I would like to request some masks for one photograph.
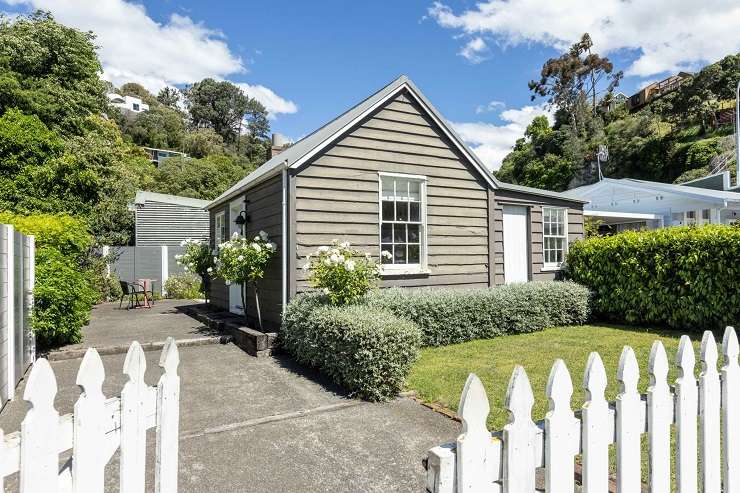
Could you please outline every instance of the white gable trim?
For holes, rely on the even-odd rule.
[[[494,181],[492,176],[485,168],[481,168],[481,164],[473,157],[467,148],[449,128],[446,122],[437,117],[435,113],[408,83],[404,82],[400,86],[378,101],[345,125],[310,151],[297,160],[290,164],[290,168],[294,169],[300,167],[327,147],[335,142],[350,129],[387,102],[404,90],[407,90],[422,107],[427,114],[442,130],[446,135],[483,177],[492,188],[498,188],[498,184]]]
[[[727,203],[726,199],[718,197],[714,197],[700,192],[701,189],[694,189],[686,186],[687,190],[663,189],[659,187],[654,187],[638,182],[634,182],[619,180],[605,179],[592,185],[581,193],[570,193],[569,196],[575,196],[584,197],[588,195],[592,196],[597,193],[607,194],[611,187],[622,190],[647,193],[658,195],[675,195],[685,197],[712,204],[718,204],[723,205]]]

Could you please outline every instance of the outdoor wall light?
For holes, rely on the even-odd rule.
[[[246,213],[246,211],[241,211],[237,217],[235,218],[235,222],[238,226],[243,227],[248,221],[249,223],[249,217]]]

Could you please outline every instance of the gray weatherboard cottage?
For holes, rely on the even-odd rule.
[[[282,306],[294,295],[308,287],[306,273],[301,269],[308,254],[336,239],[350,241],[354,247],[378,257],[381,249],[393,252],[393,263],[385,265],[381,286],[408,286],[487,287],[511,282],[554,279],[567,249],[567,243],[583,236],[583,202],[552,192],[503,183],[497,180],[468,148],[410,79],[403,75],[351,109],[277,155],[208,204],[211,240],[213,247],[240,229],[234,219],[246,209],[246,236],[253,236],[263,229],[278,246],[278,256],[269,265],[259,291],[265,328],[278,328]],[[213,304],[240,313],[239,288],[216,280],[212,288]],[[256,317],[253,292],[247,294],[247,316]]]

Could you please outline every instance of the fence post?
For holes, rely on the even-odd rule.
[[[733,327],[728,326],[723,337],[724,364],[721,371],[722,377],[722,417],[724,456],[724,491],[728,493],[736,493],[740,491],[740,441],[740,387],[740,367],[738,363],[738,356],[740,352],[737,336]]]
[[[606,372],[600,355],[596,352],[591,352],[585,370],[583,385],[587,397],[582,409],[582,438],[583,460],[583,490],[587,493],[608,493],[608,472],[609,462],[608,447],[611,441],[612,430],[610,430],[610,414],[609,407],[604,395],[607,384]]]
[[[625,345],[620,358],[617,376],[620,390],[616,398],[616,442],[617,464],[617,489],[619,493],[629,493],[641,490],[641,449],[640,445],[641,435],[644,428],[644,407],[638,390],[639,368],[633,349]]]
[[[163,297],[166,295],[165,284],[169,276],[168,255],[168,245],[161,245],[161,293]]]
[[[667,379],[669,369],[667,357],[663,344],[659,341],[655,341],[651,349],[649,364],[650,383],[647,390],[648,418],[649,468],[649,481],[650,491],[654,493],[669,493],[671,476],[670,471],[671,454],[670,441],[670,433],[673,415],[673,402]]]
[[[35,235],[29,235],[29,280],[28,284],[29,294],[27,298],[29,313],[32,318],[35,305],[35,298],[34,294],[35,286],[35,253],[36,255],[35,239]],[[28,333],[30,350],[29,357],[31,365],[36,359],[36,353],[35,334],[31,322]]]
[[[702,477],[703,491],[708,492],[721,491],[720,430],[721,389],[719,374],[717,370],[718,352],[715,340],[711,331],[705,331],[701,342],[701,364],[702,368],[699,378],[699,403],[701,443]]]
[[[680,340],[676,361],[680,375],[675,382],[676,448],[676,480],[678,493],[697,493],[697,472],[698,468],[697,443],[697,383],[694,375],[695,357],[693,346],[688,336],[683,335]]]
[[[109,260],[108,262],[108,257],[110,253],[110,246],[106,245],[102,245],[101,252],[102,256],[106,259],[106,277],[110,277],[111,273],[111,266]]]
[[[575,417],[570,405],[573,389],[571,377],[563,360],[558,358],[554,363],[549,376],[546,393],[550,403],[549,410],[545,418],[545,433],[544,437],[545,455],[545,488],[548,493],[574,493],[574,458],[579,453],[580,438],[579,421]]]
[[[164,372],[157,385],[157,424],[155,482],[155,493],[176,493],[178,484],[179,397],[180,385],[180,378],[177,374],[177,368],[179,364],[179,354],[173,337],[168,337],[160,357],[159,366],[163,368]]]
[[[5,233],[5,237],[6,269],[7,289],[5,294],[6,298],[5,302],[6,314],[7,346],[6,360],[7,368],[8,400],[14,399],[14,392],[16,383],[15,368],[15,280],[14,258],[15,256],[14,247],[14,227],[11,225],[4,225]]]
[[[458,437],[456,450],[457,462],[457,479],[459,492],[472,491],[483,491],[491,481],[486,475],[489,467],[488,460],[488,452],[491,441],[491,435],[487,428],[486,421],[491,408],[484,388],[477,375],[470,373],[462,393],[458,412],[462,422],[462,434]]]
[[[53,492],[58,491],[58,442],[52,438],[59,436],[59,414],[54,407],[54,401],[57,391],[57,383],[52,369],[47,360],[43,358],[37,361],[30,373],[23,398],[31,404],[31,408],[26,415],[21,425],[20,493]]]
[[[145,355],[139,343],[135,340],[129,348],[124,364],[124,372],[129,378],[121,393],[121,429],[120,472],[120,493],[139,493],[145,491],[145,465],[146,443],[145,404],[148,390],[144,378],[146,367]]]

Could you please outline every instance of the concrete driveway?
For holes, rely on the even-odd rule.
[[[400,398],[387,403],[375,404],[346,398],[340,391],[317,375],[294,365],[288,357],[253,359],[231,343],[181,348],[180,492],[304,492],[424,492],[424,473],[421,463],[427,449],[454,438],[459,432],[458,424],[408,399]],[[71,412],[79,391],[74,383],[80,359],[51,362],[60,386],[55,406],[62,413]],[[118,395],[125,380],[121,372],[124,354],[103,356],[107,376],[104,389],[107,396]],[[0,415],[0,425],[7,433],[18,430],[28,405],[20,399],[24,388],[20,386],[17,399],[8,404]],[[147,352],[147,384],[155,384],[160,374],[157,364],[159,351]],[[117,455],[108,468],[109,491],[117,491]],[[154,443],[150,440],[148,463],[149,492],[153,473]],[[138,323],[130,315],[126,323]]]

